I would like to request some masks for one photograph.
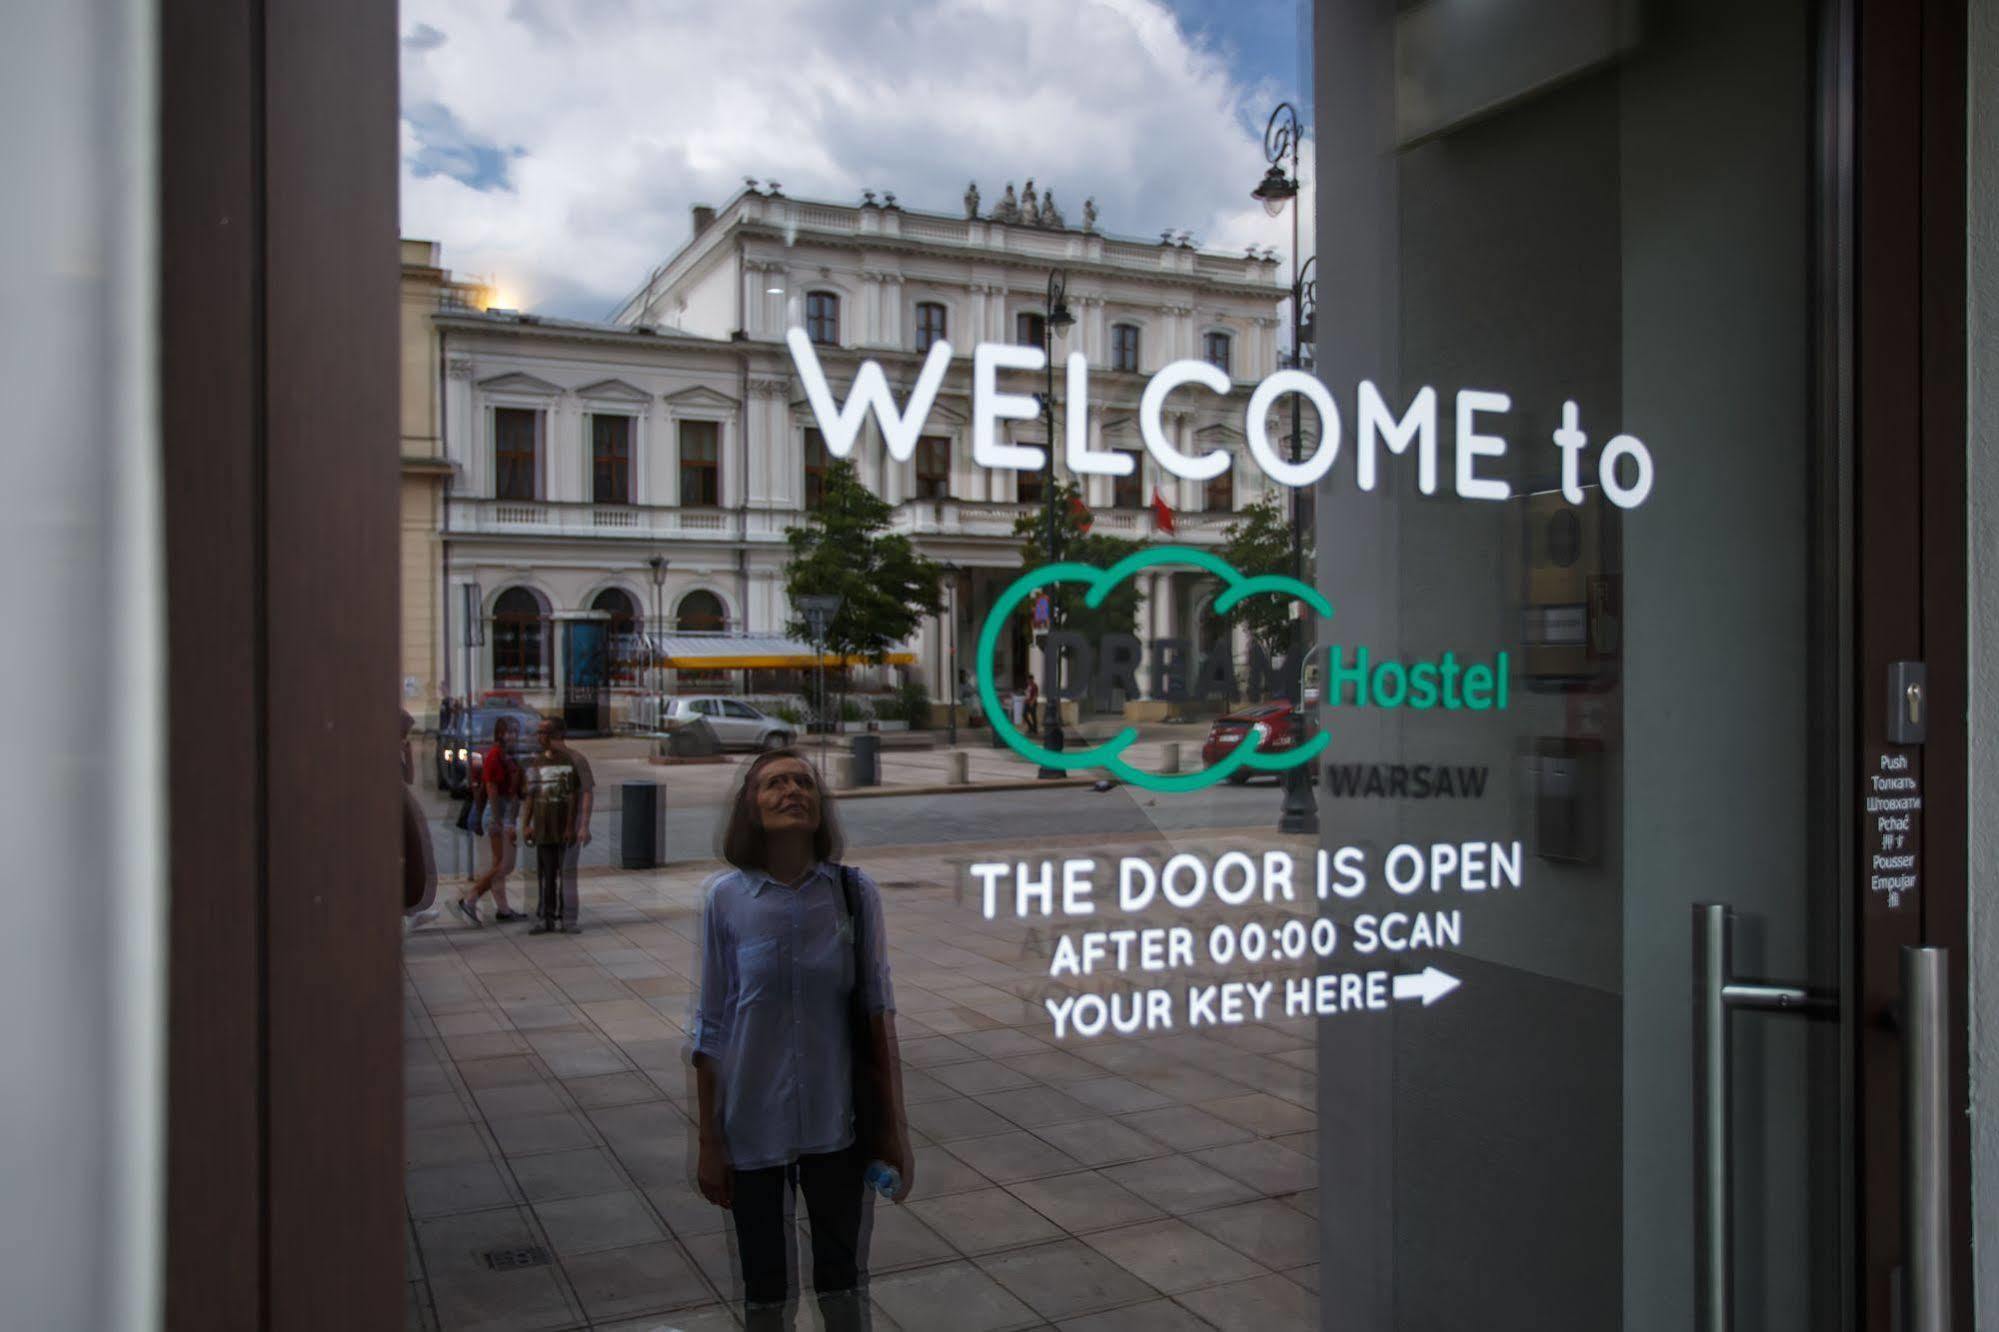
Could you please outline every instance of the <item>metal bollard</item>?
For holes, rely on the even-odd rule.
[[[953,750],[946,753],[947,783],[953,785],[968,784],[968,756],[963,750]]]
[[[853,736],[848,768],[848,786],[854,788],[880,785],[879,757],[880,739],[876,734],[864,733]]]
[[[1169,774],[1178,773],[1181,769],[1181,743],[1177,741],[1163,742],[1160,772]]]

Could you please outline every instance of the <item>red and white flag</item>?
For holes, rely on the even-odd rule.
[[[1156,486],[1151,506],[1153,523],[1155,530],[1171,534],[1175,532],[1175,512],[1166,501]]]

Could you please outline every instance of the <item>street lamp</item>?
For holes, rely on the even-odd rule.
[[[796,597],[796,604],[803,615],[814,643],[817,657],[818,697],[817,711],[820,715],[821,753],[822,782],[827,780],[827,735],[831,720],[827,716],[826,695],[825,646],[830,626],[840,609],[843,599],[839,594],[809,594]]]
[[[1290,206],[1292,227],[1290,306],[1292,326],[1292,366],[1302,368],[1304,339],[1312,322],[1305,308],[1309,300],[1315,301],[1315,288],[1306,278],[1316,257],[1301,268],[1299,258],[1299,160],[1301,133],[1296,109],[1287,101],[1279,104],[1267,122],[1264,141],[1268,169],[1252,193],[1273,219]],[[1279,832],[1316,835],[1319,831],[1317,806],[1309,772],[1303,764],[1284,770],[1284,794],[1279,823]],[[1308,620],[1301,612],[1294,616],[1291,652],[1287,662],[1301,745],[1310,740],[1312,713],[1303,697]],[[1302,494],[1294,487],[1291,498],[1291,575],[1303,580]],[[1293,393],[1291,407],[1291,461],[1298,464],[1302,457],[1301,402]],[[1283,166],[1288,154],[1289,172]]]
[[[1043,337],[1047,379],[1043,403],[1047,427],[1044,493],[1048,535],[1048,562],[1051,567],[1060,561],[1060,539],[1055,481],[1056,434],[1053,345],[1057,332],[1067,330],[1075,321],[1066,304],[1066,271],[1057,269],[1049,274],[1044,308]],[[1061,753],[1065,743],[1060,721],[1058,649],[1055,636],[1055,596],[1052,584],[1042,590],[1050,609],[1049,621],[1044,637],[1043,744],[1050,752]],[[1044,780],[1067,776],[1063,770],[1043,764],[1036,775]]]
[[[950,596],[948,606],[948,662],[947,673],[948,747],[955,749],[958,744],[958,709],[962,698],[958,684],[957,609],[959,566],[946,560],[941,566],[949,581]]]
[[[660,662],[664,629],[663,604],[663,591],[669,562],[666,556],[656,554],[647,561],[651,571],[654,595],[653,616],[654,629],[651,638],[652,675],[655,699],[654,730],[662,729],[664,708],[663,689],[663,667]]]

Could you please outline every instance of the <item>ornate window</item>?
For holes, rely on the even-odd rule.
[[[596,504],[630,504],[633,496],[633,442],[634,418],[626,415],[592,414],[591,419],[592,451],[592,498]]]
[[[806,298],[806,332],[811,342],[823,345],[838,345],[840,340],[839,319],[839,296],[833,292],[809,292]]]
[[[720,632],[726,627],[726,611],[721,599],[714,593],[703,589],[686,594],[679,602],[676,611],[676,628],[686,632]]]
[[[628,592],[614,587],[601,590],[591,602],[591,610],[608,613],[606,644],[606,680],[613,685],[631,686],[642,682],[645,663],[645,643],[642,619],[637,604]]]
[[[1142,459],[1135,451],[1130,454],[1134,463],[1133,471],[1128,475],[1112,477],[1112,508],[1117,509],[1138,509],[1144,507],[1142,484]]]
[[[1016,344],[1024,346],[1043,347],[1046,339],[1046,320],[1043,313],[1036,311],[1019,311],[1016,316]]]
[[[1044,470],[1015,472],[1017,502],[1024,504],[1043,504],[1046,495]]]
[[[1212,513],[1232,513],[1235,506],[1235,472],[1233,466],[1204,483],[1204,509]]]
[[[826,474],[830,460],[821,432],[815,428],[806,428],[803,433],[804,484],[803,488],[804,508],[811,509],[819,507],[824,501]]]
[[[719,476],[719,423],[711,421],[681,421],[679,425],[679,465],[680,505],[690,507],[715,507],[720,505]]]
[[[1225,332],[1207,332],[1203,338],[1203,359],[1225,373],[1232,373],[1231,366],[1232,336]]]
[[[951,451],[949,437],[925,436],[918,439],[915,455],[915,492],[918,499],[942,500],[950,498]]]
[[[1138,373],[1140,358],[1140,329],[1136,324],[1120,323],[1112,327],[1112,370]]]
[[[540,687],[548,684],[548,628],[540,600],[527,588],[516,586],[502,591],[495,601],[492,616],[492,675],[495,686]]]
[[[916,304],[916,347],[918,351],[926,352],[937,342],[947,338],[948,311],[942,303],[925,301]]]
[[[503,500],[531,501],[538,498],[538,452],[541,413],[535,409],[500,407],[493,411],[495,477],[494,496]]]

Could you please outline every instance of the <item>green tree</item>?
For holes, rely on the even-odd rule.
[[[1087,589],[1080,584],[1064,583],[1048,588],[1055,626],[1079,634],[1094,645],[1101,642],[1106,634],[1135,632],[1139,599],[1139,583],[1129,579],[1116,587],[1094,611],[1084,606]],[[1057,482],[1055,492],[1055,510],[1061,562],[1081,562],[1103,570],[1143,548],[1143,542],[1100,535],[1091,530],[1091,515],[1083,503],[1079,486],[1069,482]],[[1031,571],[1048,565],[1048,506],[1044,503],[1017,517],[1014,531],[1022,540],[1023,569]],[[1032,600],[1022,606],[1019,614],[1031,614]],[[1037,646],[1034,669],[1040,673],[1040,650]]]
[[[1221,556],[1243,575],[1293,574],[1289,512],[1281,494],[1269,494],[1240,510],[1235,521],[1225,531]],[[1229,623],[1243,625],[1273,661],[1291,651],[1293,628],[1291,601],[1282,597],[1252,596],[1237,604],[1226,616]],[[1310,570],[1312,551],[1311,532],[1304,533],[1304,568]]]
[[[794,607],[804,595],[838,595],[841,607],[827,628],[825,651],[880,664],[892,648],[912,635],[925,617],[941,609],[940,565],[918,554],[907,537],[889,532],[892,506],[866,489],[850,461],[837,460],[827,468],[822,502],[808,513],[805,525],[785,530],[792,554],[785,568],[786,590]],[[791,620],[787,628],[794,637],[810,640],[809,628],[801,616]]]

